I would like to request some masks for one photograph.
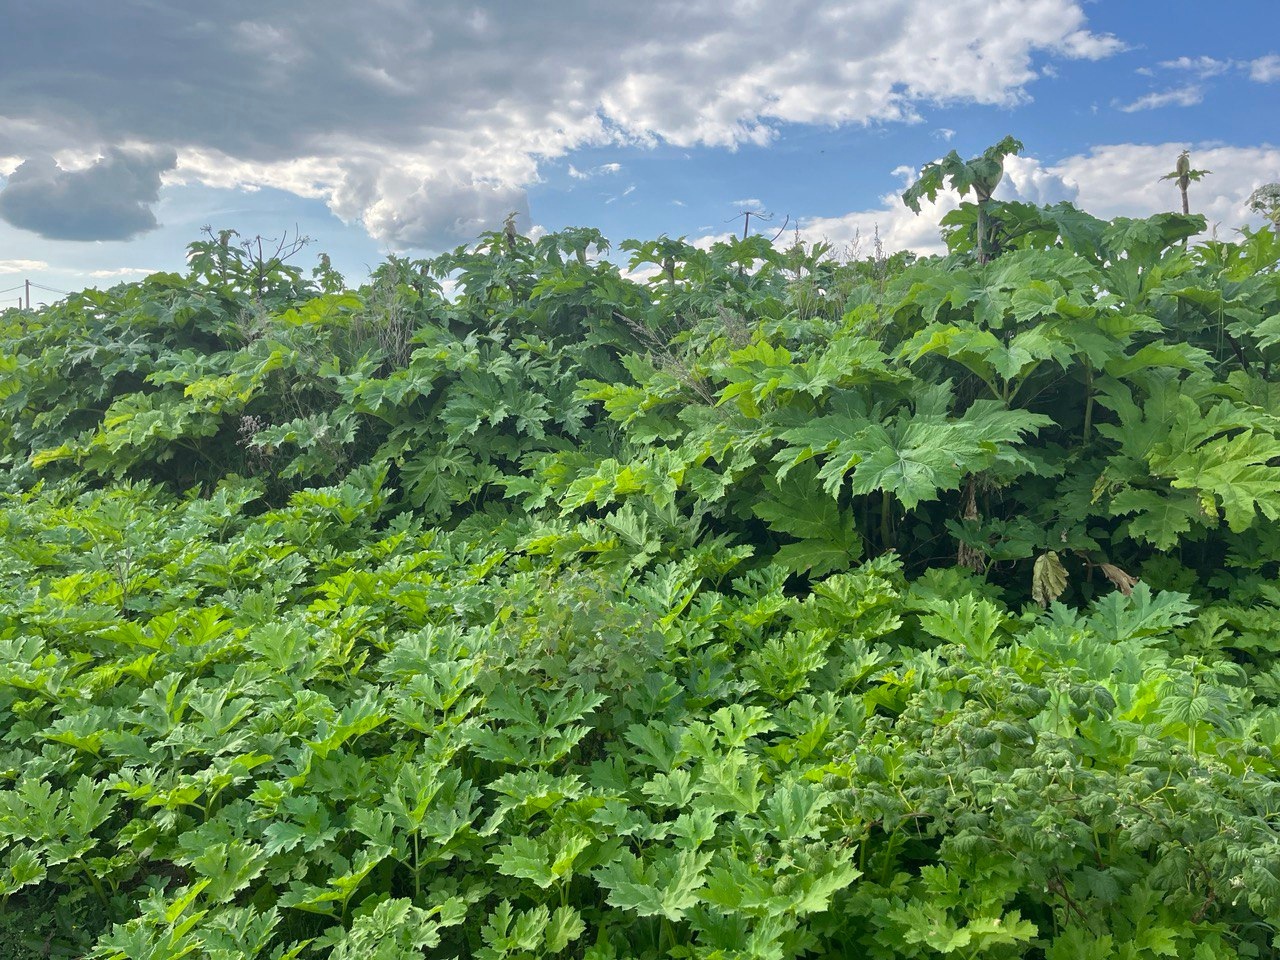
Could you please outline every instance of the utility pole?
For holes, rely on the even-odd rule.
[[[25,289],[26,309],[30,311],[30,281],[28,278],[25,282]]]

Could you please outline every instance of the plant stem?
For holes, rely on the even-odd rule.
[[[1094,376],[1091,364],[1087,360],[1085,365],[1086,375],[1086,402],[1084,414],[1084,422],[1082,434],[1082,441],[1087,441],[1091,430],[1094,404],[1094,393],[1093,386]]]
[[[983,207],[983,201],[980,199],[977,205],[976,248],[977,262],[981,265],[987,264],[987,256],[985,246],[985,238],[986,222],[985,213]]]
[[[892,536],[891,513],[892,495],[886,488],[882,493],[881,526],[881,534],[882,546],[887,549],[892,546]]]

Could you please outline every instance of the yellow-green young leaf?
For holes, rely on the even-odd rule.
[[[77,455],[70,445],[64,443],[55,448],[41,450],[34,453],[31,459],[31,466],[37,469],[59,460],[73,457]]]
[[[46,870],[36,853],[20,844],[8,850],[4,866],[0,868],[0,897],[7,897],[23,887],[43,881],[46,875]]]
[[[562,906],[552,914],[546,928],[545,939],[547,951],[552,954],[558,953],[563,950],[585,932],[586,926],[577,910],[568,906]]]
[[[1047,607],[1064,593],[1067,585],[1068,576],[1065,568],[1054,551],[1048,551],[1036,559],[1033,570],[1032,583],[1032,598],[1043,607]]]
[[[969,922],[965,928],[979,948],[984,950],[998,944],[1003,945],[1010,945],[1031,940],[1039,932],[1034,924],[1021,918],[1020,912],[1015,910],[1003,916],[975,918]]]

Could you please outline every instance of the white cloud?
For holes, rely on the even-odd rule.
[[[620,270],[622,276],[636,283],[646,283],[662,274],[662,268],[659,264],[646,263],[632,269],[624,264]]]
[[[25,259],[6,259],[0,261],[0,275],[26,274],[49,269],[49,264],[45,261]]]
[[[1173,169],[1178,156],[1188,143],[1167,143],[1155,145],[1123,144],[1094,147],[1088,154],[1075,155],[1048,167],[1047,171],[1078,189],[1077,204],[1098,217],[1139,216],[1181,209],[1177,185],[1159,178]],[[1245,204],[1250,193],[1264,183],[1280,180],[1280,147],[1265,144],[1256,146],[1228,146],[1205,144],[1191,146],[1192,166],[1212,171],[1206,178],[1190,186],[1191,212],[1205,215],[1212,229],[1215,224],[1228,231],[1247,222],[1258,224],[1260,218],[1250,216]]]
[[[1206,56],[1193,57],[1183,56],[1172,60],[1162,61],[1158,66],[1167,69],[1191,72],[1202,78],[1206,78],[1222,74],[1231,69],[1234,64],[1232,60],[1221,60]]]
[[[951,142],[956,134],[956,130],[949,128],[943,127],[935,130],[934,135],[945,142]]]
[[[1243,71],[1255,82],[1265,83],[1280,80],[1280,54],[1271,53],[1252,60],[1226,59],[1219,59],[1204,55],[1196,57],[1182,56],[1172,60],[1161,61],[1158,66],[1163,69],[1192,73],[1200,80],[1225,74],[1231,71]],[[1146,76],[1155,76],[1155,71],[1148,67],[1138,68],[1137,72]]]
[[[762,200],[751,198],[731,201],[731,204],[742,209],[751,208],[758,208],[762,206]]]
[[[1199,104],[1203,99],[1203,90],[1198,84],[1188,84],[1183,86],[1162,91],[1152,92],[1125,104],[1116,104],[1119,110],[1128,113],[1171,106],[1187,107]]]
[[[1005,175],[998,189],[1000,199],[1018,200],[1039,205],[1051,205],[1064,200],[1074,202],[1078,197],[1079,187],[1066,182],[1058,174],[1044,167],[1035,158],[1020,156],[1011,156],[1005,159]]]
[[[423,246],[434,249],[445,249],[472,241],[482,232],[498,229],[509,214],[516,213],[516,228],[524,234],[530,229],[530,215],[527,194],[523,188],[496,181],[442,177],[399,183],[395,174],[388,171],[369,171],[369,177],[346,182],[331,202],[336,212],[353,220],[358,215],[370,233],[397,247]]]
[[[92,270],[89,275],[96,279],[122,279],[132,277],[147,276],[159,271],[148,268],[123,267],[121,268]]]
[[[615,162],[611,162],[596,166],[585,171],[579,169],[572,164],[568,165],[568,175],[574,179],[585,180],[590,179],[596,176],[616,174],[622,170],[622,164]]]
[[[15,9],[13,32],[24,37],[0,76],[0,155],[24,157],[70,150],[97,152],[130,144],[172,148],[179,159],[164,181],[275,188],[325,200],[334,212],[393,247],[428,247],[527,204],[523,189],[539,180],[539,165],[583,147],[613,143],[734,148],[770,142],[782,124],[834,124],[915,121],[921,104],[970,103],[1009,106],[1025,101],[1043,56],[1096,60],[1124,48],[1117,38],[1090,32],[1080,0],[825,0],[799,5],[709,0],[599,7],[563,0],[555,16],[544,5],[446,0],[382,0],[371,10],[333,0],[314,0],[304,18],[284,6],[246,7],[235,0],[209,0],[194,18],[189,11],[139,0],[81,7],[76,31],[68,36],[58,7],[31,3]],[[138,61],[127,52],[137,48],[182,50],[161,67]],[[155,109],[157,83],[166,91],[166,109]]]
[[[1280,80],[1280,54],[1270,54],[1252,61],[1248,63],[1250,77],[1254,82],[1267,83]]]
[[[704,250],[709,250],[714,244],[722,242],[727,242],[737,239],[738,234],[729,231],[715,233],[703,234],[690,242],[696,248]]]
[[[263,187],[283,190],[301,197],[315,199],[327,198],[343,177],[343,165],[337,160],[312,157],[266,163],[258,163],[237,159],[216,149],[187,147],[180,151],[176,168],[163,175],[162,180],[166,186],[199,183],[216,188],[252,191]]]
[[[1064,38],[1058,47],[1070,57],[1077,59],[1099,60],[1129,49],[1127,44],[1110,34],[1097,34],[1084,30],[1077,30]]]

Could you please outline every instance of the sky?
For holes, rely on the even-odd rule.
[[[206,0],[199,5],[149,0],[1,0],[0,28],[0,304],[27,278],[38,284],[33,301],[183,267],[186,248],[207,227],[275,238],[299,232],[313,240],[297,261],[308,267],[323,250],[354,285],[388,253],[422,257],[470,241],[514,211],[523,233],[593,225],[613,241],[669,235],[704,243],[742,227],[741,213],[753,210],[752,230],[832,243],[847,254],[867,254],[875,235],[891,250],[939,251],[937,219],[956,202],[947,195],[915,216],[898,199],[915,170],[952,149],[972,156],[1009,133],[1025,142],[1026,153],[1009,161],[1000,195],[1045,204],[1069,199],[1098,216],[1140,216],[1179,207],[1177,187],[1160,179],[1184,148],[1210,176],[1192,186],[1191,203],[1222,236],[1251,221],[1245,200],[1258,185],[1280,180],[1280,16],[1273,0],[1239,0],[1211,6],[1199,0],[809,0],[654,0],[641,4],[586,1],[314,0]]]

